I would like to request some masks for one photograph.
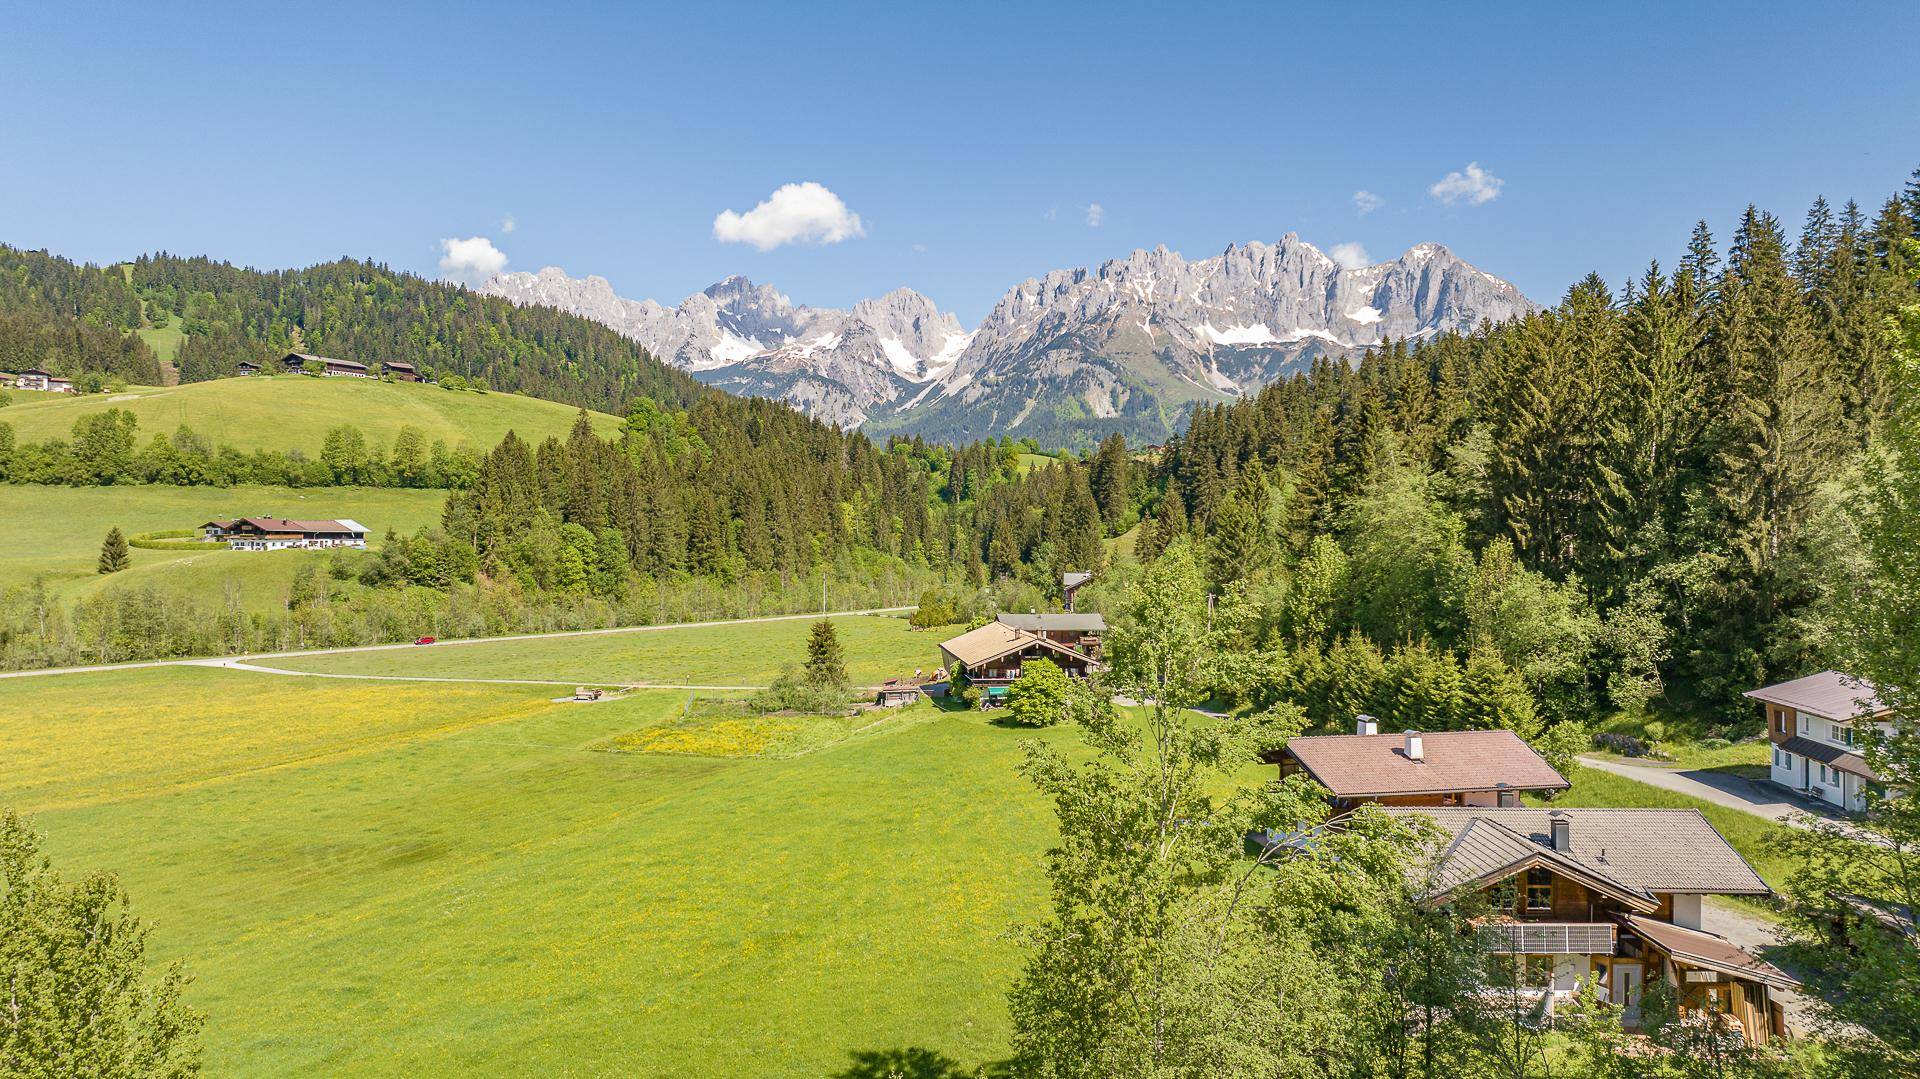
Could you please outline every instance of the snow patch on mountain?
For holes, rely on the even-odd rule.
[[[1353,357],[1386,339],[1420,340],[1535,310],[1510,283],[1464,262],[1440,244],[1417,243],[1394,261],[1349,267],[1291,233],[1276,242],[1229,245],[1218,255],[1190,261],[1162,246],[1088,268],[1058,269],[1012,286],[972,332],[917,291],[901,288],[842,310],[797,305],[771,286],[732,276],[671,307],[619,297],[604,277],[573,278],[556,268],[493,275],[480,290],[518,303],[548,305],[603,322],[670,363],[730,392],[778,398],[830,422],[958,440],[1027,433],[1056,445],[1113,429],[1143,441],[1159,441],[1197,404],[1228,399],[1305,368],[1318,357]]]

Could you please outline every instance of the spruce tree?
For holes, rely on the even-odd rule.
[[[1788,271],[1785,247],[1777,219],[1749,207],[1737,234],[1721,284],[1722,300],[1712,345],[1719,384],[1714,409],[1712,497],[1724,531],[1719,539],[1731,557],[1719,593],[1723,607],[1709,617],[1724,638],[1704,654],[1709,666],[1699,672],[1713,693],[1756,684],[1770,676],[1769,638],[1806,598],[1780,575],[1794,554],[1813,509],[1815,492],[1838,464],[1837,398],[1830,368],[1798,286]]]
[[[805,673],[808,683],[820,686],[843,687],[848,683],[848,676],[840,643],[833,622],[828,619],[821,619],[813,624],[808,641]]]
[[[1091,488],[1109,533],[1116,534],[1124,529],[1132,516],[1132,463],[1129,458],[1124,436],[1116,433],[1103,440],[1092,463]]]
[[[98,561],[97,572],[104,575],[118,572],[127,568],[131,562],[129,546],[122,530],[114,525],[106,535]]]

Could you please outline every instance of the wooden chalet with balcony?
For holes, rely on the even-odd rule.
[[[1621,1006],[1628,1027],[1638,1024],[1641,995],[1648,980],[1661,979],[1672,988],[1683,1016],[1718,1016],[1753,1045],[1790,1035],[1776,991],[1797,987],[1791,976],[1702,927],[1702,898],[1707,895],[1768,895],[1767,884],[1697,810],[1644,809],[1416,808],[1386,808],[1392,816],[1419,815],[1439,828],[1433,858],[1418,878],[1431,901],[1441,903],[1475,892],[1492,908],[1478,926],[1484,946],[1494,953],[1514,956],[1520,984],[1548,1009],[1570,1000],[1585,983],[1595,984],[1603,999]]]
[[[231,550],[254,551],[290,549],[321,549],[341,547],[366,548],[366,526],[350,519],[301,521],[264,517],[244,517],[230,520],[214,519],[200,525],[206,541],[225,541]]]
[[[368,378],[368,370],[365,364],[354,361],[294,352],[286,354],[280,361],[284,369],[291,373],[305,373],[309,362],[320,364],[320,374],[325,377],[343,377]]]
[[[55,375],[43,369],[37,368],[29,368],[20,372],[12,377],[12,385],[18,389],[60,393],[77,393],[74,383],[69,379]]]
[[[1036,658],[1047,658],[1072,677],[1085,677],[1099,666],[1098,659],[1051,635],[1021,628],[1003,621],[994,621],[945,641],[939,646],[942,669],[951,672],[957,667],[971,685],[980,690],[982,705],[990,706],[1005,696],[1008,687],[1020,677],[1023,663]]]
[[[1098,661],[1101,653],[1101,640],[1108,626],[1100,613],[1033,613],[1025,614],[1001,613],[995,618],[998,623],[1066,645],[1079,652]]]

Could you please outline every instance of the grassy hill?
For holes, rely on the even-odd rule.
[[[369,527],[375,545],[389,527],[407,533],[438,522],[445,497],[444,491],[355,488],[293,489],[261,486],[213,487],[109,487],[79,488],[0,485],[0,583],[11,584],[40,579],[60,598],[74,601],[97,590],[150,584],[212,601],[222,596],[228,580],[239,584],[245,605],[256,610],[277,601],[301,564],[328,559],[328,552],[299,551],[264,552],[131,550],[132,567],[104,578],[94,571],[101,543],[108,529],[117,525],[128,534],[194,527],[209,518],[244,514],[315,518],[351,517]]]
[[[510,428],[535,444],[549,435],[565,435],[578,411],[570,406],[513,394],[452,391],[421,384],[388,383],[369,379],[330,379],[285,375],[270,377],[237,377],[170,387],[133,387],[123,393],[81,396],[16,392],[0,420],[13,426],[20,441],[66,437],[78,416],[122,407],[137,417],[143,444],[154,432],[169,433],[183,423],[217,443],[247,449],[319,451],[328,428],[347,422],[356,425],[372,440],[389,446],[401,427],[411,425],[453,447],[465,444],[482,451],[493,447]],[[618,432],[619,418],[593,412],[595,428],[603,436]]]

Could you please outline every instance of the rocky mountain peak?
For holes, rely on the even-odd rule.
[[[548,304],[596,319],[641,342],[661,358],[731,392],[776,397],[833,422],[961,440],[1012,433],[1060,445],[1095,440],[1116,429],[1141,442],[1160,442],[1194,404],[1227,399],[1328,355],[1353,357],[1386,338],[1419,339],[1523,314],[1535,307],[1511,285],[1465,262],[1439,243],[1417,243],[1393,261],[1346,268],[1291,231],[1273,242],[1228,243],[1217,255],[1189,261],[1163,244],[1089,267],[1058,268],[1012,286],[971,333],[922,293],[904,286],[841,310],[797,305],[772,286],[733,275],[672,306],[620,298],[604,277],[573,278],[558,269],[495,275],[481,289],[523,303]]]

